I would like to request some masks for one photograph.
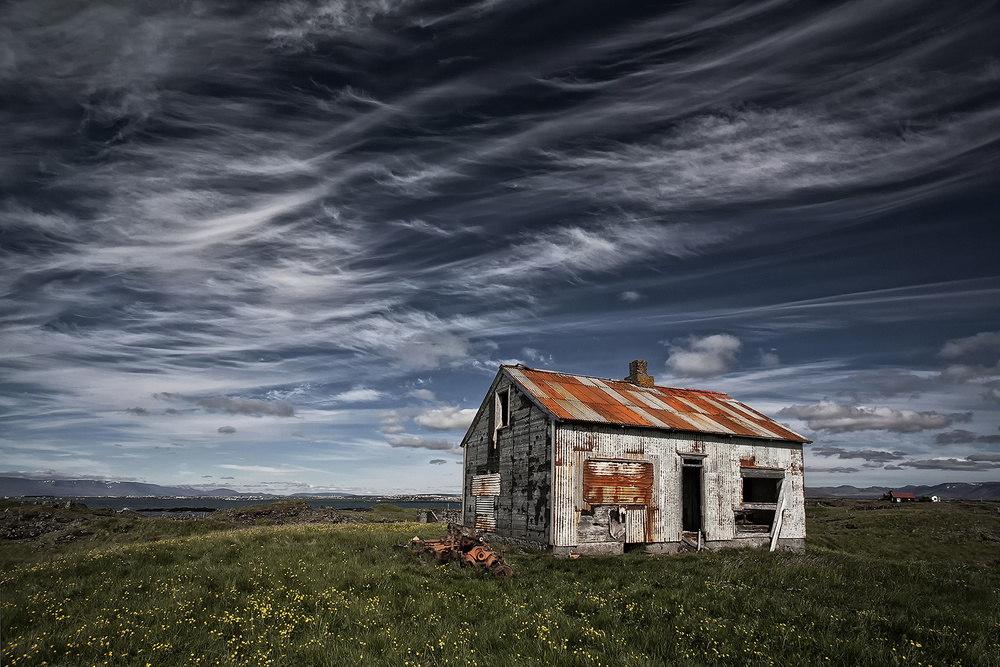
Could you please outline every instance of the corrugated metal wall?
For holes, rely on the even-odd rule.
[[[555,440],[552,545],[573,546],[578,544],[578,525],[588,504],[584,497],[584,473],[587,460],[624,461],[645,461],[651,465],[653,488],[650,502],[645,509],[630,507],[626,524],[629,531],[625,541],[670,542],[679,540],[681,533],[681,470],[685,453],[702,464],[703,524],[707,541],[731,540],[737,537],[734,512],[742,505],[741,467],[784,470],[784,492],[789,500],[781,534],[782,538],[805,538],[804,496],[801,446],[739,437],[725,438],[705,435],[668,433],[650,430],[569,423],[557,425]],[[636,539],[641,529],[644,539]]]

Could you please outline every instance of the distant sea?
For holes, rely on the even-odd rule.
[[[108,508],[117,512],[128,509],[153,515],[189,512],[205,513],[217,510],[270,504],[291,500],[304,500],[313,508],[328,507],[338,509],[368,509],[380,504],[389,504],[406,508],[422,508],[427,507],[461,509],[460,500],[445,501],[408,501],[389,498],[371,497],[344,499],[300,498],[244,499],[214,498],[115,498],[37,497],[25,499],[34,502],[63,502],[70,501],[84,505],[91,509]]]

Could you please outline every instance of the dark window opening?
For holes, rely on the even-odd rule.
[[[509,426],[510,420],[510,387],[495,392],[494,409],[491,414],[492,428],[492,438],[487,454],[487,467],[490,472],[499,472],[500,429]]]
[[[781,479],[757,478],[745,477],[742,479],[743,485],[743,503],[777,503],[780,483]]]
[[[496,393],[497,428],[503,427],[509,425],[510,394],[509,388]]]
[[[485,473],[498,473],[500,469],[499,467],[500,461],[500,453],[495,438],[494,441],[488,449],[487,452],[487,458]]]

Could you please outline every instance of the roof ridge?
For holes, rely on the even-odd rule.
[[[628,379],[614,378],[606,378],[578,373],[534,368],[521,363],[515,364],[501,364],[500,368],[517,368],[535,372],[574,377],[580,377],[608,382],[621,383],[628,384],[631,388],[644,390],[649,389],[665,389],[689,392],[693,392],[723,396],[727,398],[732,398],[728,393],[720,391],[683,387],[671,386],[655,384],[653,387],[643,387],[631,383]]]

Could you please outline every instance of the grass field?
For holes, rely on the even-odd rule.
[[[7,540],[2,545],[2,665],[249,665],[800,665],[1000,665],[1000,505],[993,503],[915,504],[894,509],[880,503],[842,502],[808,507],[809,548],[801,555],[752,550],[654,557],[635,552],[619,557],[556,560],[543,553],[507,552],[516,576],[497,580],[477,570],[426,563],[401,546],[414,537],[441,537],[442,526],[410,523],[293,523],[235,528],[223,521],[184,521],[98,517],[86,524],[88,534],[69,541],[55,539]],[[391,508],[376,515],[381,521],[408,516]]]

